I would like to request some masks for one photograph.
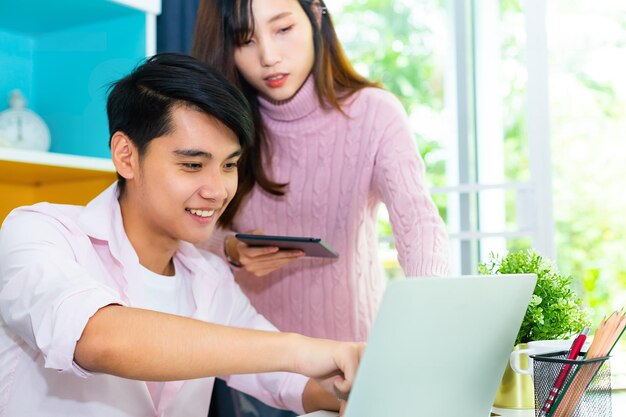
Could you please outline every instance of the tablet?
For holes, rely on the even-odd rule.
[[[305,237],[282,236],[243,234],[235,234],[236,238],[250,246],[275,246],[281,249],[298,249],[304,252],[305,256],[316,257],[336,258],[340,255],[330,245],[319,238]]]

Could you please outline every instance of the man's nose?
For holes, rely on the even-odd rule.
[[[221,172],[215,172],[218,170],[214,170],[207,175],[203,185],[200,191],[201,197],[208,200],[213,200],[217,202],[224,201],[228,195],[227,190],[225,184],[225,180]]]

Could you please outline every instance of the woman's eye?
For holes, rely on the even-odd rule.
[[[250,45],[254,42],[252,38],[247,38],[242,41],[240,46],[246,46]]]
[[[290,31],[293,27],[293,25],[289,25],[289,26],[279,29],[280,34],[281,33],[285,33]]]

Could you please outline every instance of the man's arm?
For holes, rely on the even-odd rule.
[[[223,326],[192,319],[146,310],[113,305],[99,309],[89,320],[76,346],[74,361],[86,370],[115,375],[131,379],[158,381],[190,379],[217,375],[282,371],[299,373],[315,379],[328,393],[338,392],[346,395],[350,390],[364,345],[311,338],[295,334],[253,330]],[[318,399],[314,391],[303,396],[303,400]]]

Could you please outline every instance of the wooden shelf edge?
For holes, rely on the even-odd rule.
[[[47,166],[105,172],[115,172],[114,165],[110,159],[102,158],[44,152],[4,148],[0,148],[0,162],[4,161],[17,162]]]

